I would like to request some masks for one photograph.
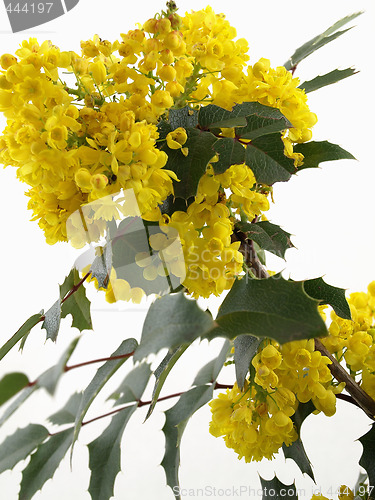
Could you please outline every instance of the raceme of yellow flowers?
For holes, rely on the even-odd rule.
[[[222,15],[208,8],[181,17],[174,13],[168,17],[158,15],[112,42],[97,37],[81,43],[82,55],[61,50],[48,41],[39,44],[35,38],[23,42],[15,55],[5,54],[1,57],[0,109],[7,118],[7,125],[0,140],[0,162],[17,168],[17,177],[31,187],[27,193],[34,220],[38,220],[49,244],[69,240],[77,247],[83,247],[88,241],[87,234],[81,232],[74,220],[82,217],[82,208],[104,197],[128,190],[134,191],[141,218],[159,222],[161,226],[169,224],[179,231],[186,265],[184,286],[194,297],[216,295],[230,288],[236,275],[242,271],[242,258],[237,243],[231,243],[234,219],[242,210],[250,219],[268,210],[267,188],[256,184],[251,168],[244,164],[231,166],[224,174],[215,175],[211,165],[218,159],[213,157],[200,181],[194,201],[185,212],[174,212],[170,218],[161,214],[159,206],[173,191],[173,182],[179,182],[175,173],[164,168],[169,157],[158,148],[158,121],[167,116],[170,108],[188,105],[195,109],[211,103],[230,110],[236,104],[251,101],[278,108],[293,125],[283,136],[286,156],[294,159],[296,167],[302,163],[303,156],[293,152],[293,143],[311,140],[311,128],[317,121],[316,115],[309,110],[305,92],[298,88],[299,80],[283,67],[272,69],[268,60],[264,59],[246,67],[248,46],[244,39],[236,39],[236,31]],[[91,241],[97,241],[104,233],[109,215],[101,216],[92,208],[85,210],[85,226],[90,228]],[[167,143],[171,149],[181,149],[182,155],[189,155],[184,128],[168,134]],[[117,219],[130,214],[112,209],[111,217]],[[151,279],[153,273],[144,266],[147,279]]]
[[[336,395],[342,391],[345,384],[335,382],[329,369],[331,361],[314,348],[314,339],[288,342],[282,345],[270,340],[264,340],[251,362],[253,375],[241,391],[236,384],[211,402],[212,420],[210,424],[210,432],[216,437],[223,436],[225,443],[247,462],[273,458],[283,444],[290,446],[298,437],[291,418],[297,409],[299,404],[311,401],[316,409],[315,413],[323,412],[326,416],[332,416],[336,409]],[[348,300],[353,320],[343,320],[332,310],[328,336],[321,339],[326,348],[340,361],[344,359],[351,375],[371,397],[375,397],[375,280],[369,284],[367,293],[361,292],[352,293]],[[322,315],[325,319],[324,306],[320,306]]]

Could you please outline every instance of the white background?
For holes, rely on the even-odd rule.
[[[374,169],[373,156],[374,77],[373,62],[375,6],[371,0],[338,0],[290,3],[273,0],[267,2],[211,0],[214,10],[225,14],[238,33],[249,41],[252,64],[262,57],[270,58],[273,66],[282,65],[298,46],[323,31],[340,18],[359,10],[367,11],[354,22],[356,28],[301,63],[296,74],[303,81],[337,68],[342,69],[354,65],[361,73],[335,85],[309,95],[310,108],[320,117],[313,134],[315,140],[329,140],[349,150],[358,160],[323,164],[323,168],[303,171],[286,184],[276,184],[274,192],[275,204],[269,213],[270,220],[292,233],[296,249],[287,251],[287,263],[273,258],[268,266],[297,280],[325,275],[326,282],[352,291],[365,289],[368,282],[375,279]],[[338,413],[333,417],[311,416],[302,427],[305,446],[314,467],[317,486],[307,477],[303,477],[294,463],[281,457],[272,462],[245,464],[220,440],[208,435],[209,409],[204,407],[191,420],[183,438],[181,456],[181,485],[191,497],[210,498],[232,497],[232,489],[243,487],[241,498],[255,497],[254,489],[260,488],[258,473],[269,480],[275,471],[283,483],[290,484],[295,478],[297,487],[305,491],[299,497],[310,499],[313,487],[335,499],[334,490],[343,483],[353,486],[357,477],[361,444],[354,441],[368,430],[370,421],[355,408],[338,401]],[[50,307],[57,297],[57,283],[61,283],[78,254],[66,244],[48,246],[37,224],[29,222],[30,214],[26,208],[25,187],[16,180],[14,168],[0,171],[2,191],[0,199],[1,229],[1,316],[0,343],[4,343],[29,316]],[[50,39],[63,50],[79,50],[79,41],[91,38],[94,33],[112,41],[165,6],[152,1],[126,2],[119,0],[80,0],[78,6],[64,16],[27,33],[12,34],[4,10],[0,5],[0,53],[15,51],[24,38],[35,35],[40,41]],[[154,499],[167,500],[174,497],[165,485],[165,475],[160,465],[163,455],[164,437],[160,430],[164,421],[163,411],[172,405],[172,401],[159,404],[150,420],[142,424],[147,409],[143,408],[133,417],[125,432],[123,444],[122,469],[115,484],[115,498],[119,500]],[[86,332],[71,360],[71,364],[110,355],[124,338],[140,336],[146,306],[109,306],[90,289],[89,293],[93,301],[94,332]],[[35,496],[35,500],[85,500],[90,498],[87,489],[89,481],[87,443],[94,439],[110,420],[106,419],[85,427],[82,431],[73,461],[73,473],[66,459],[52,480]],[[57,343],[45,342],[45,332],[36,327],[21,356],[15,349],[0,363],[0,376],[11,371],[23,371],[33,380],[58,359],[64,349],[78,333],[65,319]],[[0,430],[0,441],[20,426],[37,423],[63,405],[73,387],[83,389],[95,372],[95,368],[83,368],[64,375],[54,400],[42,392],[28,401],[9,423]],[[209,347],[206,342],[193,346],[175,368],[173,380],[166,384],[163,394],[187,389],[198,369],[217,354],[222,341],[214,341]],[[0,499],[16,500],[23,463],[0,476]],[[180,11],[204,8],[206,4],[196,0],[179,0]],[[90,409],[87,419],[103,413],[110,408],[103,398]],[[223,383],[234,383],[234,373],[228,368],[219,379]],[[125,366],[113,385],[121,380],[127,370]],[[208,488],[204,493],[197,488]]]

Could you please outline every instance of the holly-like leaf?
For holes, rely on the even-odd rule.
[[[51,339],[54,343],[56,341],[58,333],[60,327],[61,317],[61,299],[59,298],[45,314],[45,318],[42,324],[42,328],[44,328],[47,332],[47,339]]]
[[[67,452],[72,443],[73,427],[52,436],[44,443],[40,445],[32,456],[29,463],[22,473],[21,489],[19,495],[19,500],[30,500],[37,491],[41,489],[48,479],[52,478],[57,468]]]
[[[28,377],[24,374],[19,372],[10,373],[5,375],[0,381],[0,406],[6,402],[14,396],[25,387],[28,385],[29,381]]]
[[[91,496],[92,500],[109,500],[114,494],[114,485],[116,477],[121,467],[121,450],[120,446],[124,430],[130,418],[137,408],[136,404],[123,409],[116,415],[112,418],[111,422],[101,435],[88,445],[89,451],[89,467],[91,471],[91,476],[88,490]]]
[[[245,153],[245,149],[243,145],[236,140],[232,138],[221,138],[216,141],[213,146],[214,151],[218,154],[218,161],[213,163],[213,166],[215,174],[221,174],[225,172],[231,165],[240,164],[244,163]]]
[[[305,473],[309,475],[314,482],[315,480],[314,475],[312,469],[311,464],[306,453],[303,443],[300,436],[300,432],[301,426],[306,417],[308,416],[316,409],[313,403],[310,401],[307,403],[300,403],[294,415],[291,417],[295,425],[298,435],[298,439],[289,446],[285,446],[285,442],[283,445],[283,451],[286,459],[289,458],[295,461],[295,462],[300,469],[302,473]]]
[[[329,304],[333,308],[337,315],[344,319],[351,320],[351,313],[349,305],[345,297],[345,290],[337,287],[332,286],[324,282],[322,277],[304,281],[305,292],[311,297],[318,300],[323,304]]]
[[[359,461],[359,465],[363,467],[366,471],[368,475],[369,481],[369,488],[370,492],[373,492],[375,487],[375,424],[372,424],[370,431],[369,431],[359,439],[363,447],[363,451],[361,457]],[[374,493],[370,493],[369,498],[374,498]]]
[[[188,128],[195,128],[198,124],[198,111],[194,110],[188,106],[183,107],[185,108],[177,108],[179,109],[171,108],[169,111],[169,121],[172,131],[179,127]]]
[[[223,345],[222,349],[217,357],[209,362],[200,369],[197,374],[192,384],[198,386],[200,385],[211,384],[216,381],[217,378],[228,356],[231,346],[230,342],[226,340]]]
[[[83,419],[92,403],[101,390],[108,381],[131,355],[135,350],[138,344],[136,340],[132,338],[123,341],[116,351],[110,356],[113,357],[123,356],[123,357],[105,362],[97,371],[95,375],[83,393],[79,408],[76,415],[73,440],[72,449],[78,437],[82,425]]]
[[[179,293],[166,296],[156,299],[150,308],[144,322],[141,339],[140,343],[135,353],[134,358],[136,361],[144,358],[151,353],[157,353],[160,349],[165,348],[172,349],[187,343],[191,343],[197,338],[208,332],[213,326],[213,322],[211,316],[198,307],[196,300],[187,299],[183,293]]]
[[[324,87],[338,82],[348,77],[358,73],[354,68],[348,68],[344,70],[340,70],[336,69],[324,75],[320,75],[313,79],[309,81],[304,82],[298,87],[305,91],[305,93],[309,93]]]
[[[292,128],[293,126],[291,122],[281,113],[279,109],[265,106],[256,102],[251,103],[245,103],[251,109],[248,109],[248,113],[245,118],[246,120],[246,126],[242,127],[237,127],[235,130],[236,137],[253,140],[259,137],[277,132],[280,132],[288,128]]]
[[[286,493],[287,491],[287,498],[290,500],[298,500],[298,496],[296,488],[294,483],[290,485],[286,485],[281,482],[276,476],[271,480],[266,480],[259,476],[261,483],[263,495],[262,496],[262,500],[285,500]]]
[[[6,470],[11,470],[19,462],[26,459],[49,435],[48,430],[43,426],[35,424],[30,424],[25,428],[21,429],[17,429],[15,433],[7,437],[0,446],[0,474]]]
[[[166,143],[161,148],[168,154],[168,160],[165,169],[175,172],[180,182],[174,183],[174,192],[176,197],[187,199],[196,195],[198,184],[200,179],[205,172],[207,165],[215,153],[212,148],[213,144],[218,140],[212,133],[192,128],[186,129],[188,138],[184,146],[188,148],[188,155],[185,157],[179,149],[175,150],[170,149]]]
[[[17,331],[0,349],[0,360],[22,339],[29,334],[32,328],[42,320],[43,316],[41,313],[31,316]]]
[[[63,425],[73,423],[75,422],[76,415],[78,411],[82,397],[82,393],[74,393],[69,399],[62,409],[47,418],[52,424],[57,425]]]
[[[157,368],[154,373],[156,379],[153,391],[152,397],[152,401],[150,405],[146,416],[145,421],[149,418],[153,411],[159,397],[161,391],[166,379],[173,367],[181,356],[189,346],[191,344],[185,344],[173,349],[170,349],[160,364]]]
[[[170,194],[159,207],[162,214],[166,214],[170,216],[176,211],[181,211],[186,212],[189,205],[194,201],[194,196],[188,200],[181,198],[175,198],[173,194]]]
[[[303,282],[294,282],[285,280],[278,274],[266,279],[254,279],[247,275],[236,281],[220,307],[216,322],[220,326],[204,337],[210,339],[219,336],[225,336],[231,339],[238,335],[246,333],[260,337],[271,337],[281,344],[294,340],[313,338],[327,335],[327,328],[318,311],[318,301],[308,296],[304,291]]]
[[[297,64],[317,50],[340,36],[345,33],[351,28],[340,31],[338,31],[341,27],[348,23],[360,15],[363,12],[358,12],[351,15],[345,17],[335,23],[329,28],[319,35],[310,40],[297,49],[284,65],[287,70],[290,70],[296,67]]]
[[[246,115],[250,114],[249,107],[252,103],[244,103],[242,104],[235,105],[231,111],[212,104],[201,107],[198,114],[198,120],[199,126],[203,129],[226,128],[230,128],[238,126],[246,126]]]
[[[255,223],[241,222],[236,223],[236,226],[247,235],[248,239],[255,241],[259,246],[260,248],[268,251],[284,259],[286,250],[294,247],[290,239],[291,234],[285,231],[277,225],[273,224],[268,221],[263,221]]]
[[[234,359],[235,365],[236,379],[238,387],[242,390],[243,389],[246,377],[249,371],[249,367],[252,360],[257,351],[261,341],[262,340],[257,337],[250,335],[240,335],[234,339]]]
[[[298,168],[299,171],[307,168],[317,168],[321,162],[332,161],[344,159],[356,159],[353,155],[339,146],[326,141],[313,141],[302,144],[298,144],[294,146],[294,152],[303,154],[304,156],[303,165]]]
[[[294,160],[287,158],[284,154],[284,145],[280,134],[270,134],[257,138],[247,145],[246,149],[245,162],[252,170],[258,183],[271,185],[277,182],[284,182],[289,180],[292,174],[296,172],[294,165]]]
[[[157,127],[159,135],[159,140],[165,140],[165,139],[168,134],[168,133],[172,131],[172,127],[171,126],[168,122],[164,120],[160,120],[157,125]]]
[[[61,317],[64,318],[70,313],[72,317],[72,326],[82,331],[86,329],[92,329],[92,324],[90,310],[90,302],[86,296],[86,294],[84,286],[80,286],[71,296],[64,301],[61,308]],[[80,278],[77,269],[73,268],[63,283],[60,287],[60,298],[63,299],[70,290],[80,282]]]
[[[109,399],[115,399],[117,404],[123,404],[140,400],[144,392],[148,382],[151,376],[152,372],[148,363],[141,363],[135,367],[130,371],[117,389],[112,394]]]
[[[200,408],[212,399],[213,391],[213,384],[209,386],[205,385],[198,386],[191,389],[183,394],[175,405],[165,412],[165,423],[162,430],[165,436],[165,453],[161,464],[165,471],[168,486],[173,490],[176,499],[180,500],[181,498],[177,491],[179,486],[178,471],[180,460],[180,451],[179,446],[182,434],[190,417]]]

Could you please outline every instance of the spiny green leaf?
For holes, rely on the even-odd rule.
[[[246,333],[260,337],[270,337],[282,344],[293,340],[313,338],[327,335],[327,328],[318,311],[318,302],[307,295],[304,290],[303,282],[287,281],[279,274],[265,279],[253,279],[247,275],[241,279],[236,280],[221,306],[215,322],[220,326],[205,336],[210,339],[218,335],[233,338],[240,334]]]
[[[255,241],[259,246],[260,248],[268,251],[284,259],[286,250],[294,247],[290,239],[291,234],[285,231],[277,225],[273,224],[268,221],[263,221],[255,223],[241,222],[236,223],[236,226],[247,235],[248,239]]]
[[[148,363],[141,363],[135,367],[129,372],[116,390],[112,394],[109,399],[116,399],[116,404],[124,404],[130,402],[135,402],[140,400],[146,388],[148,382],[151,376],[152,372]]]
[[[249,367],[252,360],[257,351],[261,341],[262,340],[251,335],[240,335],[234,339],[234,359],[235,365],[236,379],[238,387],[242,390],[243,389],[246,377],[249,371]]]
[[[180,150],[173,150],[168,147],[166,143],[161,148],[168,154],[168,160],[165,169],[174,171],[181,182],[174,183],[174,190],[175,196],[186,199],[196,195],[198,184],[200,179],[205,172],[207,165],[215,153],[212,148],[217,139],[214,135],[208,132],[192,128],[186,129],[188,138],[184,146],[188,148],[188,154],[186,158]]]
[[[253,103],[245,103],[251,106],[251,113],[248,109],[249,113],[245,118],[247,124],[243,127],[237,127],[235,130],[236,137],[253,140],[259,137],[277,132],[280,132],[288,128],[292,128],[293,126],[291,122],[281,113],[279,109],[265,106],[255,102]]]
[[[43,315],[39,313],[32,316],[20,327],[17,331],[0,349],[0,360],[21,340],[24,336],[28,335],[31,329],[42,320]]]
[[[328,43],[334,40],[343,34],[347,32],[351,28],[343,30],[338,32],[340,28],[354,19],[359,16],[363,12],[358,12],[351,15],[345,17],[335,23],[321,34],[315,37],[307,42],[297,49],[284,65],[287,70],[291,70],[300,62],[314,52]]]
[[[26,459],[48,436],[48,430],[43,426],[35,424],[30,424],[25,428],[16,430],[14,434],[8,436],[0,446],[0,474],[6,470],[11,470],[19,462]]]
[[[198,124],[198,111],[194,110],[187,105],[183,108],[176,109],[172,107],[169,111],[169,117],[168,115],[170,125],[172,130],[174,130],[177,128],[182,127],[186,129],[189,128],[195,128]]]
[[[264,480],[261,476],[260,479],[263,492],[262,500],[285,500],[286,494],[288,499],[289,500],[298,500],[298,495],[294,483],[290,485],[284,485],[276,476],[271,480]]]
[[[114,485],[116,477],[121,467],[121,450],[120,446],[124,430],[130,418],[137,408],[136,404],[123,409],[116,415],[112,418],[111,422],[101,435],[88,445],[89,451],[89,467],[91,471],[91,476],[88,490],[91,496],[92,500],[109,500],[114,494]]]
[[[199,308],[196,301],[187,299],[183,293],[178,293],[162,297],[155,300],[149,310],[144,323],[142,333],[141,340],[134,356],[135,361],[140,360],[152,353],[156,353],[163,348],[167,348],[172,349],[186,343],[190,343],[200,336],[204,334],[213,327],[213,322],[211,316]]]
[[[314,482],[315,480],[314,475],[312,469],[311,464],[305,451],[303,443],[300,436],[300,432],[301,426],[306,417],[308,416],[316,409],[313,403],[310,401],[307,403],[300,403],[294,415],[291,417],[295,425],[298,435],[298,439],[289,446],[285,446],[285,442],[283,445],[283,451],[286,459],[289,458],[295,461],[295,462],[300,469],[302,473],[305,473],[309,475]]]
[[[44,328],[47,332],[47,339],[50,339],[55,342],[59,331],[61,318],[61,299],[59,298],[45,314],[45,318],[42,324],[42,328]]]
[[[73,423],[75,422],[76,415],[78,411],[82,397],[82,393],[74,393],[69,399],[62,409],[47,418],[52,424],[57,425],[63,425]]]
[[[200,369],[197,374],[194,380],[192,385],[196,385],[196,386],[208,384],[212,384],[217,378],[228,356],[231,347],[231,343],[226,340],[223,345],[222,349],[217,357],[209,362]]]
[[[353,155],[339,146],[326,141],[312,141],[301,144],[294,145],[294,152],[303,154],[304,156],[303,165],[297,168],[299,170],[318,167],[321,162],[331,161],[345,159],[356,159]]]
[[[368,475],[370,491],[373,492],[375,487],[375,424],[372,424],[370,431],[369,431],[359,439],[363,447],[363,452],[359,461],[359,465],[361,465],[366,471]],[[374,493],[370,493],[369,498],[375,498]]]
[[[175,364],[181,356],[189,346],[191,344],[184,344],[174,349],[170,349],[160,364],[157,368],[154,373],[156,379],[155,384],[153,391],[152,397],[152,401],[150,405],[146,416],[145,421],[149,418],[153,411],[156,404],[161,391],[167,377]]]
[[[213,166],[215,174],[221,174],[225,172],[231,165],[240,164],[244,163],[245,153],[245,149],[243,145],[236,140],[232,138],[221,138],[216,141],[213,146],[214,151],[218,154],[218,161],[213,163]]]
[[[199,126],[204,129],[225,128],[229,128],[239,126],[246,126],[247,123],[245,118],[246,114],[250,114],[248,111],[252,103],[245,103],[241,104],[235,105],[231,111],[212,104],[206,106],[202,106],[199,111],[198,118]]]
[[[323,304],[329,304],[333,308],[337,315],[344,319],[351,320],[351,313],[349,305],[345,297],[345,290],[328,284],[321,277],[316,279],[306,280],[304,283],[305,292],[310,296],[318,300]]]
[[[132,352],[134,352],[138,344],[136,340],[132,338],[123,341],[116,351],[110,357],[124,356],[123,358],[111,360],[104,363],[97,371],[95,375],[83,393],[80,405],[76,415],[73,440],[72,451],[73,453],[73,447],[78,437],[82,425],[83,419],[92,403],[101,390],[108,381],[130,356]]]
[[[22,473],[21,490],[20,488],[19,500],[30,500],[37,491],[41,489],[48,479],[52,478],[57,468],[67,452],[72,443],[73,427],[62,432],[52,436],[44,443],[39,446],[36,452],[32,455],[29,463]]]
[[[72,314],[72,326],[77,328],[81,331],[88,329],[92,329],[92,324],[90,312],[90,302],[87,298],[84,286],[80,286],[62,305],[61,312],[61,317],[65,318],[68,314]],[[70,290],[81,281],[77,269],[73,268],[63,283],[60,287],[60,297],[63,298],[68,294],[66,289]]]
[[[288,181],[292,174],[296,172],[294,165],[294,161],[284,155],[284,145],[280,134],[270,134],[257,138],[247,145],[246,149],[245,162],[252,170],[258,183],[271,185],[277,182],[281,182]]]
[[[165,412],[165,423],[162,430],[165,435],[166,445],[165,453],[161,464],[165,471],[168,486],[175,492],[174,488],[178,488],[179,484],[178,475],[178,471],[180,460],[180,453],[179,444],[184,430],[190,417],[201,407],[212,399],[213,390],[213,386],[202,385],[193,388],[183,394],[175,405]],[[176,499],[180,500],[181,496],[175,493]]]
[[[5,375],[0,381],[0,406],[10,399],[25,387],[26,387],[29,382],[28,377],[24,374],[19,372],[10,373]]]
[[[170,124],[166,121],[164,120],[162,120],[158,122],[157,127],[159,135],[159,140],[165,140],[169,132],[171,132],[172,128]]]
[[[313,79],[312,80],[303,82],[299,87],[305,91],[305,93],[309,93],[324,87],[338,82],[348,77],[358,73],[354,68],[348,68],[344,70],[334,70],[324,75],[320,75]]]

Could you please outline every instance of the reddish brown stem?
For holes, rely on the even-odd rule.
[[[65,366],[64,371],[67,372],[71,370],[92,364],[97,363],[115,360],[119,359],[123,359],[131,356],[135,353],[134,352],[133,350],[132,352],[127,354],[114,356],[110,357],[102,358],[91,360],[74,365],[69,366]]]

